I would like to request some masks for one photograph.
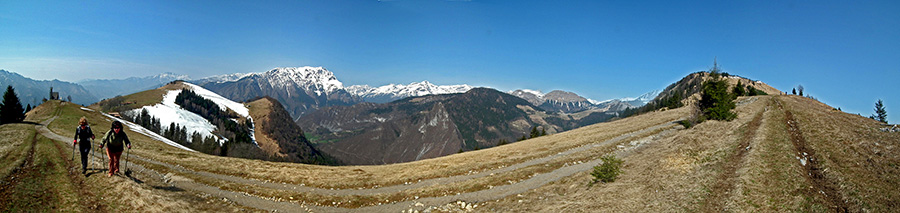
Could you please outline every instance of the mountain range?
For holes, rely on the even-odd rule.
[[[0,85],[5,90],[7,86],[13,86],[22,104],[34,106],[41,104],[43,99],[49,99],[51,86],[54,92],[59,92],[59,97],[64,100],[70,97],[72,102],[82,105],[88,105],[97,102],[99,99],[81,85],[64,81],[54,80],[49,81],[45,80],[36,80],[22,76],[20,74],[4,70],[0,70]]]
[[[186,75],[179,75],[167,72],[152,76],[140,77],[132,77],[124,79],[89,79],[76,82],[83,86],[95,96],[101,99],[105,99],[121,95],[126,95],[146,90],[154,89],[173,81],[178,80],[186,80],[191,79]]]
[[[294,119],[323,107],[340,105],[345,106],[364,102],[385,103],[411,97],[439,94],[463,93],[475,87],[468,85],[436,85],[427,81],[405,84],[391,84],[375,87],[367,85],[354,85],[345,87],[332,72],[322,67],[307,67],[276,68],[266,72],[254,73],[233,73],[192,80],[186,75],[167,73],[143,77],[132,77],[124,79],[90,79],[72,83],[55,80],[51,82],[29,79],[15,73],[4,71],[0,73],[9,82],[16,82],[15,88],[23,87],[23,103],[39,104],[41,99],[49,95],[49,86],[58,85],[55,90],[62,94],[63,99],[71,94],[74,102],[84,105],[93,103],[99,100],[156,88],[175,80],[184,80],[210,89],[232,100],[243,101],[265,96],[270,96],[282,103]],[[527,100],[534,105],[556,112],[570,113],[591,109],[597,111],[620,111],[630,107],[639,107],[655,97],[657,92],[651,92],[636,98],[615,99],[601,102],[585,98],[570,92],[556,90],[546,94],[532,90],[523,89],[509,92],[511,94]]]
[[[423,81],[421,82],[414,82],[407,85],[399,84],[391,84],[377,87],[373,87],[366,85],[354,85],[346,88],[347,91],[362,98],[364,102],[385,103],[408,97],[422,96],[436,94],[441,94],[464,93],[473,88],[472,86],[466,85],[447,85],[441,86],[435,85],[427,81]]]

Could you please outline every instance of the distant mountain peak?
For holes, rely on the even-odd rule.
[[[408,97],[422,96],[427,95],[442,94],[463,93],[468,91],[475,87],[466,84],[456,85],[444,85],[438,86],[426,80],[419,82],[413,82],[406,85],[400,84],[390,84],[378,87],[373,87],[366,85],[355,85],[345,88],[348,92],[362,98],[366,101],[379,103],[383,103]]]
[[[190,77],[187,75],[180,75],[170,72],[164,72],[154,76],[150,76],[153,78],[162,79],[167,79],[186,80],[190,80]]]
[[[302,67],[279,67],[263,73],[253,73],[248,76],[258,76],[267,79],[269,84],[274,87],[282,87],[299,86],[314,92],[318,95],[327,94],[343,89],[343,83],[339,81],[333,73],[323,67],[317,67],[306,66]]]

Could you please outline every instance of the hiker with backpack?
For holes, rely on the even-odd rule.
[[[79,120],[79,126],[76,128],[75,135],[73,142],[73,146],[79,145],[79,151],[81,154],[82,170],[82,174],[86,173],[88,161],[89,153],[91,150],[91,140],[95,138],[95,136],[92,131],[85,117],[81,117]],[[80,140],[80,145],[78,144]]]
[[[112,176],[118,172],[119,166],[119,160],[124,149],[127,145],[127,149],[131,149],[131,143],[123,129],[123,124],[119,121],[114,121],[111,126],[111,130],[107,131],[102,140],[100,147],[102,149],[105,145],[107,148],[107,155],[109,158],[109,172],[108,176]]]

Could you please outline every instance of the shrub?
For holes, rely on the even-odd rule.
[[[589,185],[590,186],[598,182],[602,182],[606,183],[615,181],[618,175],[622,173],[621,166],[623,161],[613,155],[607,155],[600,158],[604,161],[600,165],[593,167],[591,174],[594,178]]]
[[[687,129],[692,127],[693,126],[693,122],[692,122],[688,120],[680,120],[682,121],[677,122],[686,128]]]

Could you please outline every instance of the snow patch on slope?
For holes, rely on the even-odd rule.
[[[191,88],[190,89],[194,91],[193,92],[203,97],[212,101],[218,105],[222,109],[230,109],[242,116],[249,118],[249,109],[242,104],[232,101],[202,87],[189,83],[183,83]],[[174,96],[172,100],[174,104]]]
[[[211,137],[215,138],[221,144],[227,140],[213,133],[217,127],[201,116],[184,109],[175,102],[176,98],[183,90],[170,90],[164,95],[161,103],[132,110],[126,112],[133,115],[141,113],[142,110],[146,109],[150,115],[159,119],[161,127],[166,130],[173,123],[185,128],[190,136],[196,132],[204,138]],[[210,100],[217,104],[222,110],[229,109],[248,119],[252,119],[249,115],[249,109],[242,104],[230,100],[199,86],[185,82],[184,84],[191,90],[202,97]],[[256,144],[255,137],[255,131],[251,128],[250,133],[254,144]],[[188,141],[193,142],[191,137],[187,137]]]

